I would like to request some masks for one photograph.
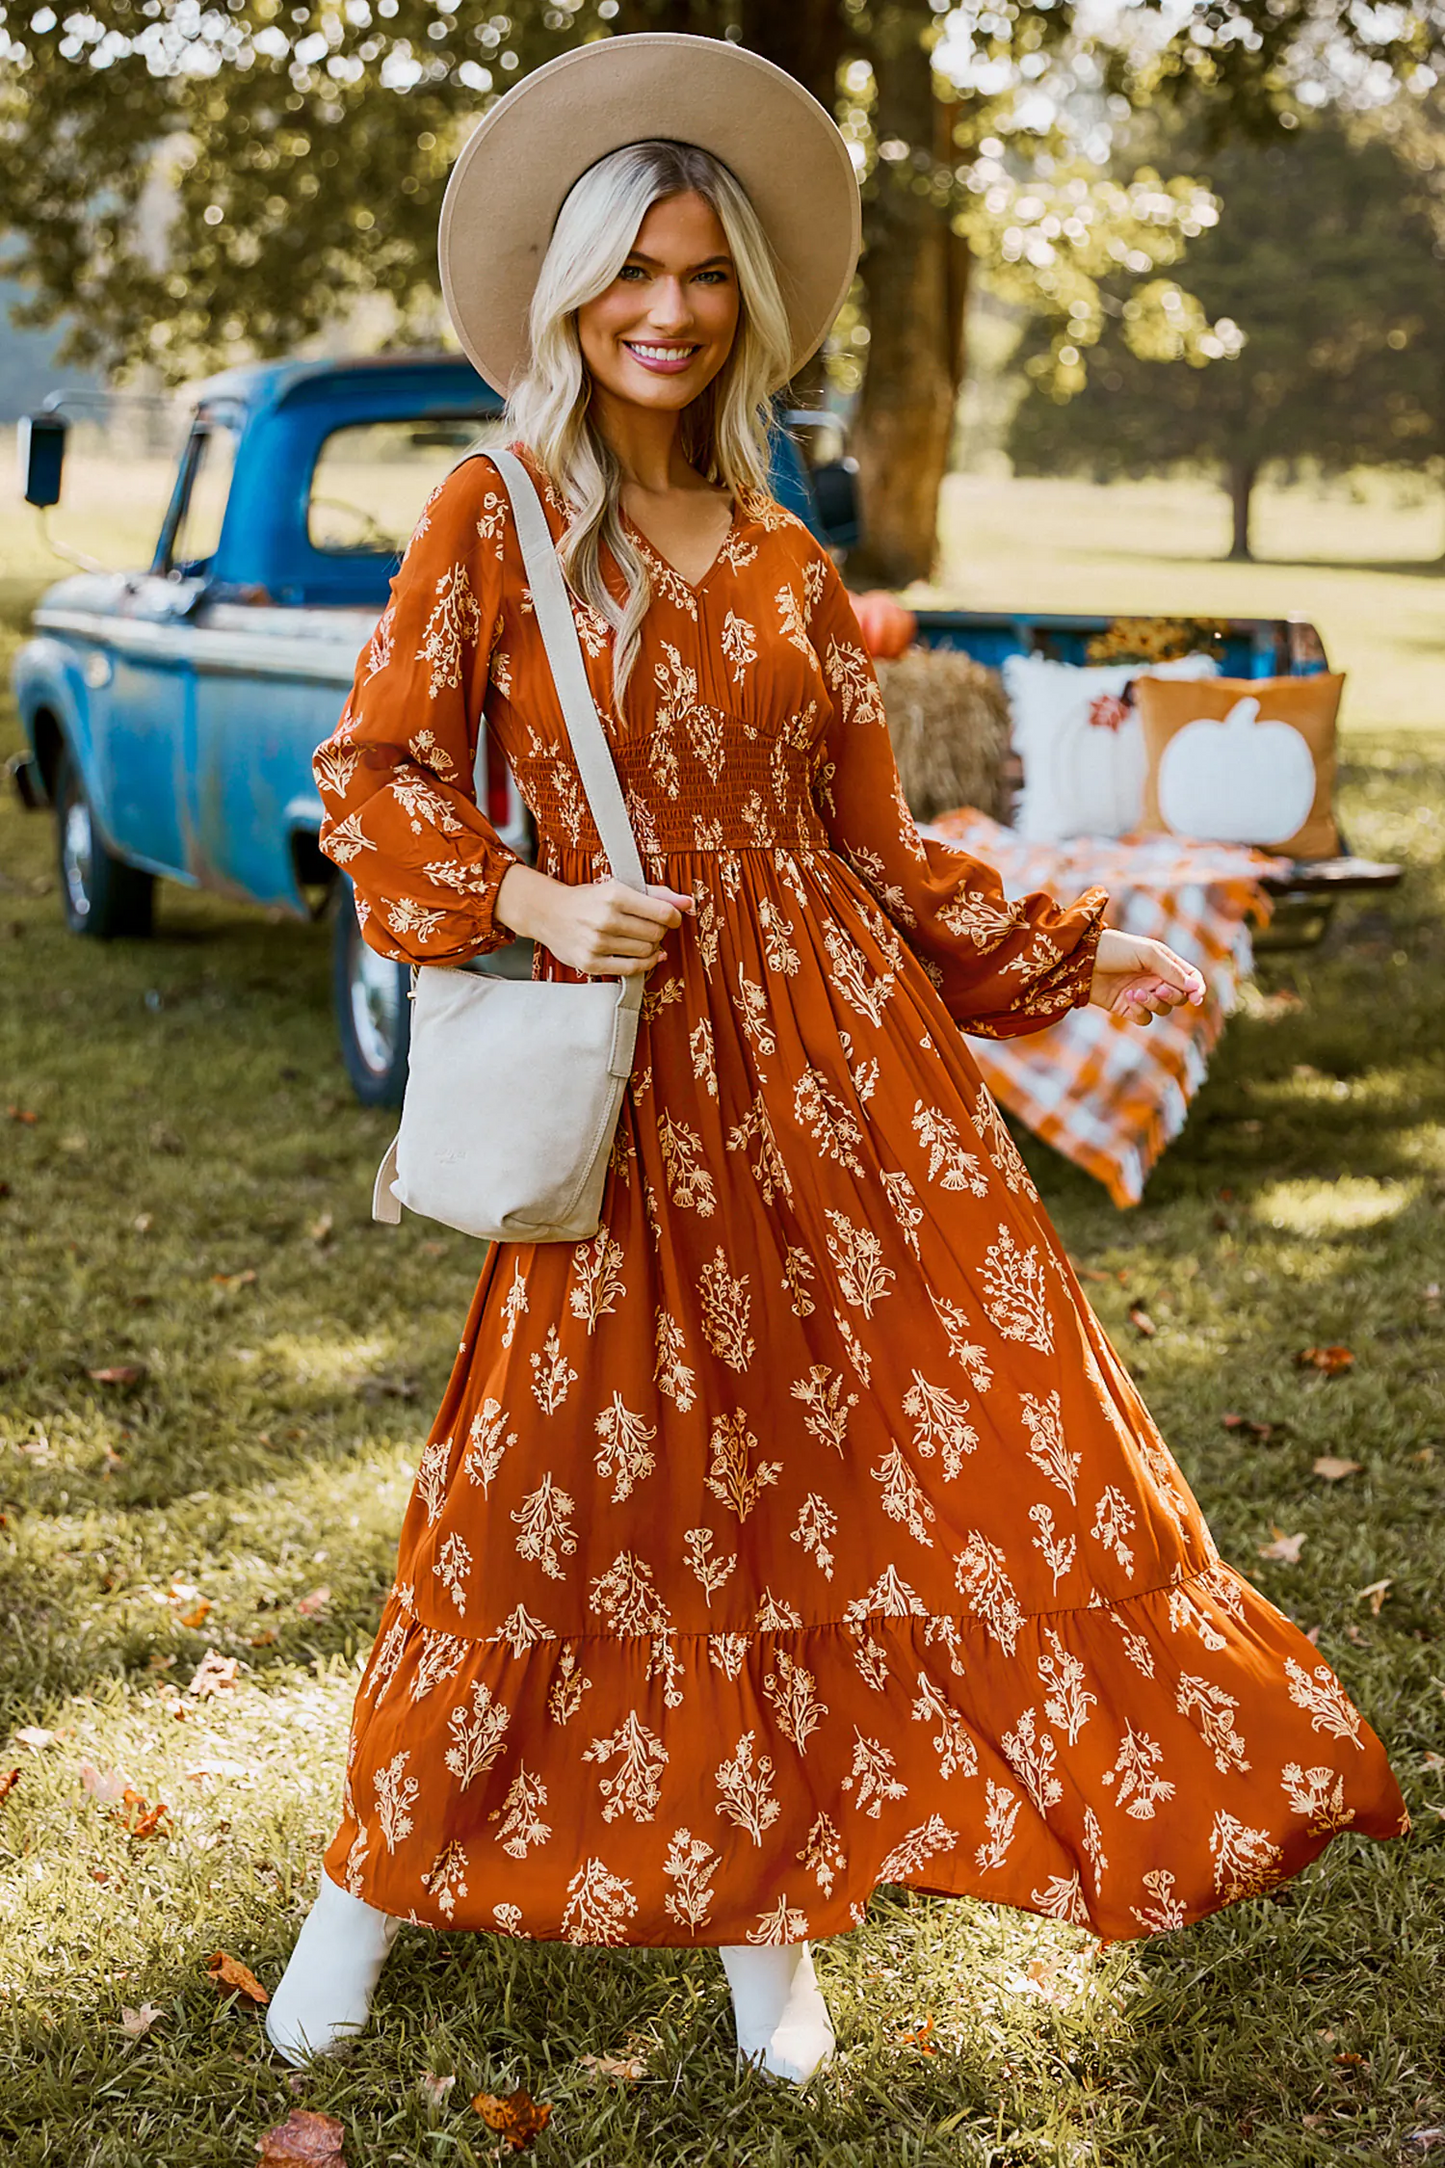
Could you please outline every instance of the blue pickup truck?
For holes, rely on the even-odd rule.
[[[396,1104],[404,1082],[407,1038],[406,974],[360,940],[348,884],[317,848],[322,809],[311,776],[312,751],[333,729],[406,541],[428,493],[465,451],[500,435],[500,401],[463,360],[441,354],[242,367],[202,384],[149,569],[68,576],[44,594],[14,676],[28,747],[10,766],[24,803],[54,811],[63,912],[76,934],[104,938],[149,934],[157,879],[171,880],[305,916],[333,918],[335,1006],[342,1056],[358,1096],[368,1104]],[[857,538],[850,462],[806,458],[809,416],[788,415],[776,430],[773,491],[835,550]],[[920,640],[964,648],[986,664],[1033,647],[1073,662],[1110,620],[920,612]],[[1247,676],[1298,667],[1290,627],[1271,621],[1238,621],[1219,648],[1223,668]],[[21,424],[26,499],[44,508],[59,502],[65,423],[53,412]],[[486,780],[486,812],[503,838],[529,858],[536,842],[512,777],[499,760]],[[485,967],[525,976],[530,952],[520,943],[485,960]]]

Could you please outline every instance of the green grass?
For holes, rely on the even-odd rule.
[[[345,2061],[297,2082],[267,2051],[255,2013],[218,1997],[204,1966],[221,1946],[274,1986],[335,1822],[346,1714],[387,1581],[412,1465],[442,1386],[479,1261],[476,1246],[414,1220],[395,1232],[369,1222],[369,1181],[389,1124],[350,1101],[333,1047],[324,933],[170,889],[154,942],[95,947],[61,932],[46,823],[0,804],[0,1243],[0,1769],[22,1772],[0,1811],[0,2153],[13,2168],[234,2168],[297,2102],[344,2120],[349,2168],[498,2158],[469,2096],[525,2084],[554,2110],[531,2156],[543,2167],[807,2163],[809,2168],[1174,2168],[1179,2162],[1300,2168],[1445,2160],[1411,2134],[1445,2127],[1445,1904],[1442,1297],[1445,1260],[1445,735],[1378,730],[1351,740],[1343,802],[1355,848],[1408,862],[1408,885],[1386,901],[1345,905],[1323,949],[1270,961],[1140,1209],[1122,1215],[1080,1174],[1031,1144],[1029,1158],[1103,1316],[1171,1439],[1225,1552],[1307,1628],[1386,1740],[1417,1819],[1413,1837],[1386,1847],[1345,1838],[1273,1900],[1239,1905],[1180,1936],[1101,1950],[1076,1929],[982,1906],[880,1890],[860,1931],[818,1946],[842,2054],[810,2098],[734,2080],[728,2000],[715,1953],[592,1950],[406,1931],[382,1985],[374,2028]],[[1135,548],[1136,499],[1095,493],[1095,561],[1063,562],[1066,500],[993,498],[999,594],[1099,577]],[[170,1805],[168,1834],[141,1841],[80,1782],[87,1763]],[[599,2088],[579,2058],[630,2049],[647,2059],[641,2083]],[[1297,1370],[1295,1350],[1333,1340],[1355,1349],[1354,1370],[1327,1380]],[[187,1690],[206,1652],[237,1661],[234,1682],[202,1697]],[[1297,1567],[1259,1559],[1274,1526],[1306,1537]],[[1194,567],[1159,563],[1149,575],[1199,608]],[[1378,639],[1412,606],[1381,573]],[[1323,1451],[1364,1464],[1334,1487],[1310,1472]],[[134,2042],[120,2014],[149,2001],[163,2015]],[[1227,1411],[1280,1425],[1264,1441],[1221,1425]],[[458,2078],[440,2109],[417,2088],[426,2072]],[[0,560],[18,582],[37,570],[19,542]],[[1126,1320],[1138,1300],[1160,1328],[1144,1343]],[[13,1732],[37,1724],[57,1739],[32,1751]],[[92,1380],[105,1367],[140,1371],[129,1385]],[[1389,1580],[1378,1615],[1358,1592]],[[1036,521],[1056,555],[1031,554]]]

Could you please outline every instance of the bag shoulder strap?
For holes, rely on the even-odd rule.
[[[586,674],[569,596],[541,501],[526,466],[513,452],[498,448],[485,454],[497,467],[512,504],[524,564],[538,622],[586,799],[615,878],[644,891],[646,878],[614,764]]]

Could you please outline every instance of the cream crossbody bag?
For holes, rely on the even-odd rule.
[[[481,1239],[527,1242],[583,1240],[596,1234],[607,1167],[625,1083],[632,1066],[645,978],[639,973],[583,984],[514,980],[449,967],[423,966],[414,972],[409,1066],[400,1126],[375,1178],[373,1218],[396,1224],[403,1206]],[[590,691],[565,584],[542,506],[527,470],[514,453],[490,451],[511,500],[530,591],[583,788],[615,879],[645,892],[647,883],[611,755]],[[479,721],[477,773],[480,797],[486,725]]]

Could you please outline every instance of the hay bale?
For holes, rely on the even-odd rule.
[[[1003,823],[1010,819],[1012,795],[1007,770],[1011,724],[1010,710],[999,676],[959,650],[916,646],[894,661],[878,660],[875,664],[905,797],[916,819],[926,821],[962,805],[973,805]]]

